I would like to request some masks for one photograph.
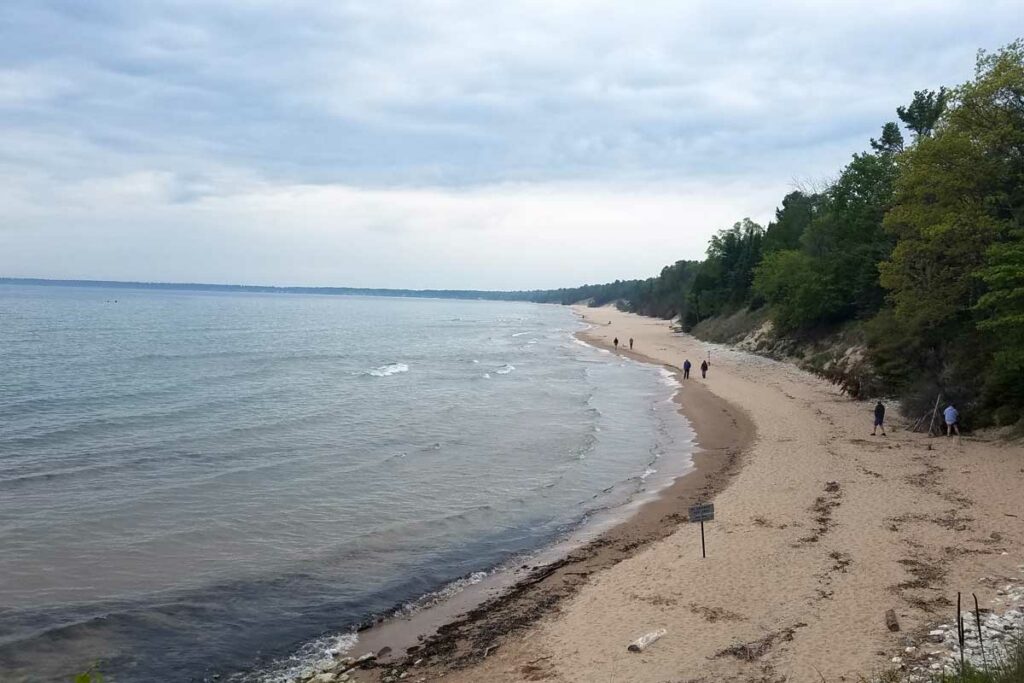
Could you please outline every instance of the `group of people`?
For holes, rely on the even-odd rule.
[[[619,344],[619,340],[616,336],[613,341],[613,345],[617,351]],[[633,349],[634,342],[633,338],[629,338],[628,343],[630,351]]]
[[[951,437],[954,431],[959,438],[960,434],[958,425],[959,421],[959,413],[953,404],[949,404],[943,411],[943,416],[945,424],[945,432],[947,437]],[[877,430],[881,429],[881,436],[887,436],[883,425],[885,413],[885,405],[879,400],[874,409],[874,423],[872,435],[876,435]]]
[[[692,366],[690,359],[686,359],[683,364],[683,378],[688,380]],[[709,370],[709,364],[707,360],[703,360],[700,366],[702,377],[706,379],[708,368]]]
[[[683,378],[688,380],[692,364],[689,359],[686,359],[683,364]],[[706,379],[708,370],[710,366],[708,360],[703,360],[700,366],[702,377]],[[617,336],[613,338],[613,346],[617,352],[620,343],[619,339]],[[634,341],[633,337],[628,339],[629,350],[633,351]]]
[[[947,438],[955,432],[958,437],[960,436],[959,425],[959,413],[952,403],[943,410],[943,416],[946,427],[945,431]],[[884,426],[885,405],[879,400],[874,408],[874,422],[872,436],[877,435],[877,430],[881,429],[881,436],[887,436]],[[686,359],[683,364],[683,379],[689,379],[692,364],[690,360]],[[703,360],[700,366],[701,376],[706,379],[709,366],[708,360]],[[617,352],[620,343],[617,336],[612,341]],[[629,350],[633,350],[634,342],[633,337],[628,339]]]
[[[689,359],[686,359],[683,364],[683,378],[688,380],[692,364]],[[703,360],[700,366],[702,377],[706,379],[708,370],[710,366],[708,360]],[[620,343],[619,339],[617,336],[613,338],[613,346],[617,352]],[[628,339],[629,350],[633,351],[634,341],[633,337]]]

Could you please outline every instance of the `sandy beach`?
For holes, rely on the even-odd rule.
[[[482,681],[850,681],[902,664],[927,663],[927,629],[954,619],[956,592],[975,593],[983,606],[998,611],[1008,607],[1007,585],[1020,586],[1024,575],[1024,454],[1020,446],[969,436],[960,441],[907,432],[890,405],[887,437],[871,436],[872,404],[850,400],[827,382],[786,364],[706,343],[672,331],[668,322],[615,311],[578,307],[577,312],[592,325],[582,338],[605,347],[634,338],[634,357],[678,368],[687,357],[696,365],[680,394],[683,410],[695,427],[702,450],[696,473],[684,477],[629,522],[607,533],[597,544],[607,552],[579,552],[521,587],[452,623],[406,660],[402,669],[410,680]],[[702,560],[698,526],[685,523],[686,505],[703,498],[714,499],[717,519],[706,526],[708,557]],[[626,651],[630,640],[657,629],[667,630],[662,639],[640,654]],[[892,609],[901,629],[894,633],[886,627],[885,612]],[[710,354],[711,368],[705,381],[696,367]],[[359,674],[388,677],[397,668]]]
[[[391,664],[411,647],[411,661],[437,659],[447,667],[471,664],[479,653],[499,644],[506,634],[516,632],[540,619],[584,585],[588,577],[642,551],[647,545],[670,536],[685,519],[686,509],[692,504],[713,499],[742,467],[742,456],[753,442],[755,427],[745,412],[696,384],[687,391],[674,394],[679,413],[684,414],[696,436],[697,449],[692,455],[692,469],[653,496],[620,509],[606,510],[607,519],[591,519],[585,526],[555,546],[540,550],[531,564],[491,575],[484,582],[470,587],[429,608],[385,620],[359,634],[358,653],[388,651],[379,661]],[[579,336],[595,346],[613,348],[602,340],[580,332]],[[620,354],[648,364],[654,361],[644,355],[621,350]],[[682,372],[669,364],[654,363],[665,366],[682,382]]]

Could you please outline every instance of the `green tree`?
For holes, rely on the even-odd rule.
[[[798,249],[803,234],[819,210],[823,198],[817,194],[805,194],[800,191],[795,191],[788,194],[783,198],[781,207],[776,210],[775,220],[770,222],[765,232],[764,243],[764,254],[775,251]]]
[[[986,374],[986,387],[990,405],[1010,407],[1012,420],[1001,418],[1001,422],[1016,422],[1024,405],[1024,231],[1017,230],[1010,241],[994,245],[988,250],[985,267],[978,274],[989,290],[980,297],[976,308],[985,316],[979,323],[980,329],[993,335],[995,339],[995,350],[989,370]]]
[[[769,253],[755,271],[754,288],[764,299],[769,306],[771,317],[778,330],[785,333],[811,328],[835,321],[846,306],[841,286],[825,267],[823,261],[799,250],[786,250]]]
[[[804,251],[821,262],[821,270],[830,274],[842,288],[842,307],[831,315],[834,320],[871,315],[883,305],[885,293],[878,281],[878,263],[889,256],[895,240],[883,229],[883,218],[893,202],[894,187],[898,172],[896,147],[890,145],[879,151],[854,155],[837,180],[827,191],[814,219],[804,232],[800,242]]]
[[[1015,301],[1011,277],[1019,234],[1024,218],[1024,44],[1018,41],[994,53],[980,53],[974,79],[949,93],[949,105],[929,136],[922,135],[916,145],[901,156],[895,203],[885,220],[886,229],[898,240],[891,256],[880,267],[882,284],[889,290],[896,317],[907,332],[933,351],[908,360],[918,363],[918,372],[941,378],[941,388],[992,409],[1002,401],[1020,402],[1005,392],[1007,373],[1013,370],[1021,339],[992,334],[999,329],[1012,330]]]
[[[694,277],[687,305],[688,315],[685,321],[690,324],[705,318],[739,309],[750,301],[755,268],[761,260],[765,228],[747,218],[726,230],[721,230],[711,238],[707,251],[707,257]]]
[[[904,139],[898,125],[894,122],[889,122],[884,124],[881,137],[877,140],[873,138],[870,141],[871,146],[876,152],[881,153],[895,154],[904,150]]]
[[[897,108],[897,113],[908,129],[915,133],[916,139],[930,136],[943,113],[950,97],[950,92],[944,87],[937,91],[925,90],[915,92],[911,104],[906,107],[901,106]]]
[[[923,328],[933,328],[968,316],[983,291],[982,282],[973,275],[984,265],[988,248],[1007,237],[1011,228],[1022,220],[1024,193],[1024,49],[1019,41],[993,55],[981,55],[976,79],[953,92],[953,105],[933,137],[923,139],[904,156],[896,191],[896,203],[885,219],[886,228],[898,241],[891,258],[881,265],[882,282],[890,291],[898,313]]]

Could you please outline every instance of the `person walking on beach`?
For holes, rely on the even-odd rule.
[[[690,360],[686,359],[683,365],[683,371],[684,379],[688,379],[689,377],[690,370],[692,366]]]
[[[960,435],[958,424],[959,413],[956,408],[951,404],[944,409],[944,418],[946,426],[946,436],[951,437],[954,430],[959,438]]]
[[[702,374],[702,378],[706,378],[706,374],[709,367],[709,366],[706,360],[701,362],[702,363],[700,367]]]
[[[882,432],[882,436],[887,436],[883,423],[885,411],[885,405],[880,401],[878,401],[874,409],[874,425],[872,435],[876,435],[876,429],[881,428]]]
[[[634,341],[633,338],[629,338],[629,347],[631,351],[633,348]]]
[[[617,337],[616,336],[613,340],[613,345],[614,345],[616,352],[619,344],[619,341]]]

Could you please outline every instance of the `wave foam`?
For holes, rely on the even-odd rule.
[[[393,363],[382,366],[369,370],[366,374],[377,377],[385,377],[407,372],[409,371],[409,366],[404,363]]]
[[[276,661],[263,671],[231,676],[227,679],[232,683],[254,682],[265,683],[289,683],[296,680],[306,680],[319,673],[326,671],[336,666],[338,657],[348,654],[358,644],[358,634],[353,632],[325,636],[306,643],[299,651],[288,657]]]
[[[608,350],[600,347],[595,346],[584,341],[574,336],[572,338],[574,343],[581,346],[603,353],[607,354],[612,353]]]
[[[663,367],[659,368],[659,370],[661,379],[663,383],[672,388],[677,389],[681,388],[681,384],[677,378],[676,374]]]
[[[516,369],[513,365],[507,363],[495,371],[497,375],[498,374],[504,375],[509,374]]]
[[[468,588],[479,583],[488,577],[491,572],[479,571],[453,581],[436,591],[428,594],[414,601],[406,603],[398,609],[395,616],[407,617],[422,610],[446,601]]]

